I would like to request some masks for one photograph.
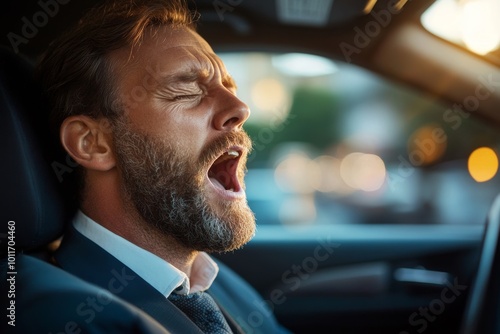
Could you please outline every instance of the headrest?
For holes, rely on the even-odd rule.
[[[64,165],[66,162],[54,137],[50,133],[48,117],[48,108],[42,97],[41,90],[33,78],[33,66],[26,60],[6,49],[0,48],[0,131],[2,159],[0,166],[0,231],[1,245],[15,245],[16,252],[40,247],[54,240],[62,234],[65,222],[71,213],[71,209],[62,190],[62,185],[54,167]],[[1,247],[0,252],[5,253],[8,247]]]

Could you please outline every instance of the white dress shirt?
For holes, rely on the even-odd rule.
[[[167,298],[173,292],[183,294],[192,293],[205,290],[209,288],[216,277],[218,272],[218,265],[211,259],[209,255],[203,252],[199,252],[192,265],[190,277],[175,267],[156,255],[136,245],[116,234],[94,221],[79,210],[73,220],[73,224],[76,230],[95,243],[131,269]]]

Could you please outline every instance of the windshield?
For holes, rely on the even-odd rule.
[[[500,145],[494,126],[473,118],[468,105],[444,105],[439,100],[410,89],[401,84],[391,83],[372,73],[350,64],[334,62],[321,57],[298,54],[242,53],[222,53],[221,57],[238,84],[238,96],[251,107],[252,114],[245,126],[254,143],[253,153],[249,157],[247,182],[247,196],[259,224],[350,224],[354,223],[401,224],[483,224],[486,212],[499,188],[497,149]]]

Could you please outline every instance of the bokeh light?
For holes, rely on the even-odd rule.
[[[351,188],[368,192],[379,190],[385,182],[386,176],[386,169],[383,161],[378,155],[355,152],[346,156],[342,161],[340,167],[340,174],[344,182]]]
[[[319,169],[320,175],[319,180],[316,186],[316,190],[320,192],[326,193],[330,193],[334,192],[339,193],[346,193],[350,190],[345,184],[342,180],[340,174],[340,165],[341,161],[334,157],[328,155],[324,155],[316,158],[314,161]]]
[[[274,56],[272,61],[274,66],[284,74],[292,76],[304,76],[309,77],[329,75],[335,73],[338,69],[334,62],[330,59],[315,55],[296,53],[283,54],[285,55]]]
[[[496,174],[498,170],[498,159],[497,155],[491,148],[485,147],[480,147],[472,152],[468,160],[468,169],[471,176],[475,181],[480,182],[485,182],[491,180]]]
[[[292,153],[279,163],[275,170],[275,179],[277,184],[283,191],[301,194],[306,194],[314,192],[319,185],[321,176],[318,165],[305,154],[303,153]]]
[[[273,113],[275,111],[278,115],[283,113],[285,117],[287,115],[282,112],[284,107],[290,105],[290,97],[286,89],[281,82],[274,78],[267,78],[257,81],[253,86],[251,92],[252,100],[256,107],[264,111]]]
[[[431,124],[419,128],[409,137],[408,144],[408,153],[411,163],[415,166],[419,166],[428,165],[437,161],[446,152],[447,144],[447,139],[443,129],[438,126]]]

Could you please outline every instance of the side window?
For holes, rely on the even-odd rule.
[[[484,222],[487,209],[500,188],[500,178],[497,174],[498,162],[499,137],[492,126],[476,119],[460,105],[448,106],[435,99],[397,83],[391,83],[365,70],[352,65],[334,62],[321,57],[301,54],[239,53],[222,53],[221,57],[238,84],[238,96],[251,107],[252,114],[245,126],[254,143],[253,153],[249,157],[247,182],[247,197],[259,224],[480,224]]]

